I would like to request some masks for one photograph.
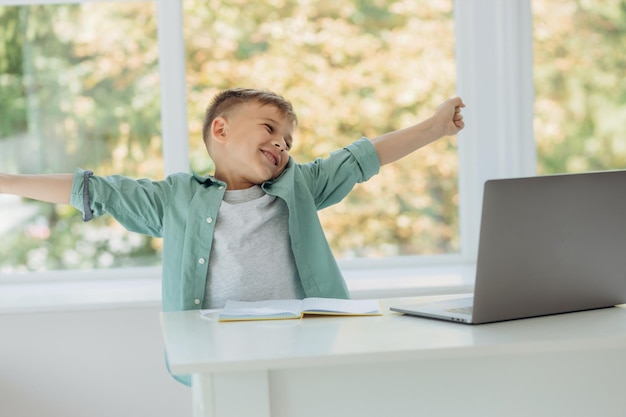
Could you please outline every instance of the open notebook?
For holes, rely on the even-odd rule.
[[[302,300],[295,299],[269,300],[247,302],[243,301],[228,301],[219,315],[219,321],[273,320],[278,319],[299,319],[307,315],[363,316],[374,315],[382,315],[379,300],[353,300],[326,298],[306,298]]]

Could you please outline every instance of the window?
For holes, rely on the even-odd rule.
[[[158,177],[164,175],[160,126],[160,106],[156,7],[154,2],[89,2],[84,4],[0,6],[0,115],[0,172],[41,173],[73,172],[77,165],[103,175],[117,173],[140,177]],[[1,195],[0,214],[0,232],[3,238],[0,242],[0,271],[6,272],[155,265],[159,264],[160,241],[127,232],[110,217],[103,217],[83,225],[80,214],[69,206],[55,206]]]
[[[451,1],[423,2],[386,0],[375,4],[354,0],[303,2],[292,0],[278,3],[227,1],[215,3],[188,0],[184,2],[186,57],[187,98],[192,170],[210,173],[212,166],[199,136],[203,110],[217,90],[237,85],[261,87],[277,91],[293,101],[301,119],[294,156],[305,162],[348,144],[363,135],[371,137],[409,125],[429,116],[439,102],[455,93],[454,32]],[[162,141],[166,147],[169,139],[160,133],[158,64],[165,66],[176,57],[159,62],[156,9],[168,2],[86,2],[81,4],[10,6],[0,8],[5,35],[4,91],[8,91],[3,107],[11,115],[0,134],[1,172],[71,172],[77,165],[102,174],[119,173],[135,177],[161,178],[163,174]],[[343,204],[320,213],[335,254],[341,258],[458,253],[460,249],[456,142],[449,137],[382,171],[379,176],[356,189]],[[108,216],[83,225],[76,210],[5,197],[1,215],[13,219],[4,226],[3,252],[12,254],[0,260],[2,271],[115,267],[159,264],[160,240],[127,233]]]
[[[626,168],[626,135],[623,130],[626,123],[626,82],[623,76],[626,60],[623,53],[626,42],[626,1],[588,2],[568,0],[533,0],[534,21],[535,69],[536,98],[535,105],[535,126],[538,156],[538,173],[545,174]]]
[[[29,120],[27,96],[23,68],[23,51],[10,43],[36,49],[37,42],[24,42],[18,29],[11,29],[7,15],[29,11],[58,13],[44,23],[52,40],[65,48],[44,48],[32,57],[37,66],[47,60],[47,69],[65,90],[53,85],[37,85],[51,89],[65,106],[53,105],[62,118],[48,120],[42,135],[58,129],[65,134],[62,165],[36,168],[36,172],[70,170],[86,162],[79,138],[103,142],[87,148],[99,173],[113,172],[155,178],[180,170],[211,171],[211,166],[198,134],[204,108],[217,90],[239,84],[270,88],[292,99],[301,119],[294,156],[301,162],[326,153],[363,135],[372,136],[411,124],[429,115],[440,101],[456,92],[466,101],[465,117],[470,122],[457,141],[448,138],[397,164],[385,167],[380,177],[359,187],[346,203],[321,213],[340,261],[345,266],[354,257],[357,267],[381,266],[408,267],[456,262],[471,264],[475,260],[483,181],[488,178],[535,174],[534,140],[532,130],[532,58],[530,0],[393,1],[367,2],[352,0],[310,2],[286,0],[265,2],[260,9],[248,1],[202,2],[198,0],[172,1],[80,0],[75,4],[51,5],[49,0],[14,0],[19,6],[0,6],[3,34],[0,53],[14,53],[8,61],[0,60],[0,107],[12,116],[0,120],[0,170],[29,172],[17,164],[15,139],[37,126]],[[99,108],[83,82],[95,72],[108,77],[109,89],[101,92],[115,105]],[[96,49],[110,40],[81,45],[83,33],[109,33],[112,25],[125,28],[116,31],[126,38],[118,48]],[[146,266],[158,263],[158,241],[143,240],[128,261],[142,260]],[[19,200],[1,204],[0,220],[10,211],[31,218],[44,208]],[[34,230],[38,238],[54,235],[74,246],[78,238],[48,230],[45,218]],[[15,238],[15,230],[30,230],[26,225],[13,229],[13,220],[1,222],[3,241]],[[113,265],[125,258],[116,254],[88,267]],[[76,218],[71,230],[87,233],[89,225],[82,224],[74,210],[67,208]],[[114,72],[116,60],[122,59],[137,70]],[[102,127],[88,131],[92,136],[78,135],[78,127]],[[371,235],[351,232],[364,222]],[[381,289],[390,283],[377,281],[364,286]],[[12,263],[1,271],[30,268]],[[52,217],[70,216],[58,207]],[[1,248],[4,255],[15,250],[14,244]],[[46,241],[37,240],[34,249],[49,246]],[[96,124],[97,116],[112,122]],[[127,145],[107,142],[114,137]],[[134,256],[146,248],[146,257]],[[37,153],[29,153],[30,159],[42,157]],[[383,256],[373,260],[357,256]],[[418,233],[427,227],[435,233]],[[119,79],[126,89],[117,89]]]

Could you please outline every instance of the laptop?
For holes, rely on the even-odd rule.
[[[626,303],[626,171],[604,171],[590,173],[555,175],[508,179],[490,180],[485,183],[474,292],[473,297],[411,306],[392,306],[390,310],[406,314],[440,319],[469,324],[479,324],[609,307]]]

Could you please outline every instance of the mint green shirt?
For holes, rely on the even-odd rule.
[[[201,308],[205,291],[209,258],[218,211],[226,189],[226,184],[210,176],[204,177],[182,173],[169,176],[164,181],[136,180],[121,176],[98,177],[89,172],[77,169],[72,186],[71,204],[83,212],[84,221],[108,213],[130,231],[163,238],[162,295],[163,311],[175,311]],[[340,201],[359,183],[367,180],[379,172],[380,162],[372,144],[367,138],[362,138],[347,147],[334,152],[327,158],[304,164],[296,164],[291,157],[282,175],[261,185],[265,192],[283,199],[288,207],[291,244],[299,277],[307,297],[349,298],[348,290],[325,237],[316,212]]]

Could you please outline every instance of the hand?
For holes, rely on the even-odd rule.
[[[435,126],[440,129],[441,136],[455,135],[465,126],[461,112],[461,108],[466,107],[461,98],[456,97],[448,99],[439,105],[433,116],[435,122]]]

